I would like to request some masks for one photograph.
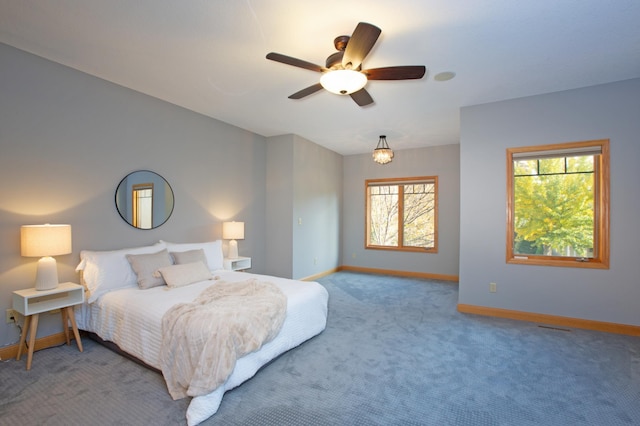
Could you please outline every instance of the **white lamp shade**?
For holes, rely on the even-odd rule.
[[[71,225],[54,225],[46,224],[44,225],[26,225],[21,227],[21,255],[28,257],[41,257],[38,263],[35,286],[36,290],[48,290],[56,288],[58,284],[57,265],[56,261],[52,256],[72,253]]]
[[[244,239],[244,222],[238,222],[232,221],[234,222],[223,222],[222,239],[228,239],[233,240]]]
[[[229,247],[228,258],[238,258],[238,252],[237,239],[244,239],[244,222],[237,222],[233,221],[231,222],[223,222],[223,239],[227,239],[231,240],[229,243]]]
[[[44,225],[26,225],[21,227],[21,255],[27,257],[33,257],[54,256],[72,253],[72,246],[71,225],[66,225],[46,224]]]

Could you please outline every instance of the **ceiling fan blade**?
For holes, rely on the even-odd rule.
[[[374,103],[373,99],[367,91],[363,88],[358,91],[355,92],[350,94],[351,98],[360,106],[364,106]]]
[[[387,67],[364,70],[362,72],[366,75],[369,80],[397,80],[416,79],[420,79],[425,75],[426,71],[425,66],[395,66],[391,67]]]
[[[274,52],[271,52],[266,55],[266,58],[274,61],[306,69],[313,71],[322,72],[327,70],[325,67],[302,60]]]
[[[356,27],[352,35],[347,44],[343,57],[342,64],[345,69],[351,69],[358,70],[362,62],[376,42],[381,32],[381,29],[369,23],[360,22]]]
[[[300,99],[316,92],[322,89],[323,89],[322,85],[319,83],[316,84],[301,90],[293,94],[288,97],[290,99]]]

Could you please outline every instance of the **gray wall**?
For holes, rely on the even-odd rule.
[[[342,156],[296,135],[287,135],[268,138],[267,159],[267,270],[269,274],[293,278],[305,278],[340,266],[340,223],[342,192]]]
[[[627,81],[556,93],[463,108],[461,114],[461,219],[459,303],[633,325],[640,325],[640,263],[638,259],[638,244],[640,240],[640,229],[637,224],[640,207],[640,78]],[[601,270],[505,264],[506,216],[506,148],[606,138],[610,139],[611,165],[611,261],[609,270]],[[496,282],[498,291],[489,294],[489,282]]]
[[[380,165],[374,162],[370,154],[344,156],[343,231],[344,229],[342,264],[357,267],[395,270],[454,276],[458,276],[459,230],[459,178],[460,172],[459,145],[446,145],[435,147],[397,151],[392,162],[385,165]],[[438,234],[439,242],[438,253],[397,252],[393,251],[365,249],[365,179],[390,178],[438,175]],[[391,149],[394,141],[389,140]]]
[[[293,218],[293,278],[301,278],[314,275],[340,266],[341,220],[343,175],[343,156],[319,146],[299,136],[295,136],[294,143],[293,183],[294,187]]]
[[[245,239],[239,242],[239,253],[253,257],[254,272],[265,271],[266,142],[265,138],[15,49],[0,43],[0,257],[0,309],[2,313],[11,306],[11,291],[34,286],[37,259],[20,257],[19,228],[22,224],[67,223],[72,225],[73,254],[57,257],[60,280],[79,281],[75,270],[81,249],[111,249],[150,244],[160,239],[177,242],[195,242],[221,238],[221,221],[231,219],[245,221]],[[117,185],[128,173],[138,169],[152,170],[163,176],[173,188],[176,203],[173,214],[166,224],[155,230],[137,230],[125,223],[116,211],[114,197]],[[61,331],[60,314],[43,315],[38,331],[38,337]],[[0,324],[0,346],[18,342],[18,329],[2,320]]]
[[[266,239],[268,248],[265,253],[266,259],[266,273],[270,275],[292,278],[293,250],[293,208],[293,182],[292,178],[293,158],[293,134],[268,138],[267,148],[266,209],[265,219],[266,223]]]

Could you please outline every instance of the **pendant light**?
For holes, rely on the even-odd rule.
[[[376,163],[382,164],[386,164],[392,161],[394,155],[393,151],[389,147],[385,135],[380,135],[379,140],[377,146],[373,152],[373,158]]]

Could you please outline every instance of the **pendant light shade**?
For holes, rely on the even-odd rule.
[[[389,147],[385,135],[381,135],[379,140],[377,146],[373,152],[373,158],[376,163],[382,164],[386,164],[392,161],[394,155],[393,151]]]

